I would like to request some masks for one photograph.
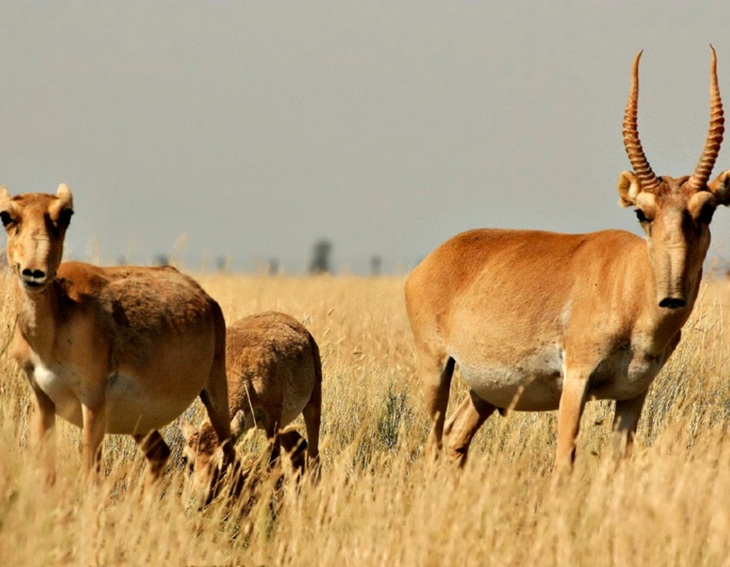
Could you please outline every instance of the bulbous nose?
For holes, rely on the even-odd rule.
[[[21,270],[20,277],[24,285],[30,288],[38,288],[44,286],[48,281],[47,274],[44,270],[38,269],[26,268]]]
[[[666,297],[660,301],[659,304],[660,307],[672,309],[677,309],[682,308],[686,306],[686,299],[679,297]]]
[[[44,279],[46,275],[44,271],[38,269],[32,270],[28,268],[22,270],[22,274],[25,278],[38,279]]]

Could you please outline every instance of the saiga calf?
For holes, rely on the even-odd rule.
[[[253,426],[265,430],[270,443],[270,464],[275,463],[279,456],[281,445],[292,458],[295,468],[302,472],[306,460],[313,467],[318,467],[322,372],[318,345],[306,328],[292,317],[279,312],[266,312],[242,318],[227,329],[226,363],[228,375],[229,412],[233,417],[231,424],[233,442]],[[211,489],[217,467],[216,451],[219,445],[210,421],[205,420],[198,430],[185,421],[180,425],[187,442],[184,457],[194,472],[195,491],[200,495]],[[307,432],[307,442],[293,429],[285,429],[299,414],[303,415]],[[305,460],[303,453],[305,447],[307,455]]]

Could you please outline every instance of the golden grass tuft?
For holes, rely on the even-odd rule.
[[[199,280],[220,303],[229,321],[267,308],[288,312],[305,323],[319,342],[323,360],[322,478],[319,484],[286,482],[278,489],[264,476],[233,507],[217,501],[202,512],[187,504],[187,477],[180,461],[181,437],[176,423],[162,431],[174,451],[165,479],[157,493],[142,494],[144,463],[130,438],[108,436],[104,445],[105,479],[97,486],[84,486],[80,478],[79,431],[58,419],[57,484],[47,487],[32,442],[31,392],[5,351],[14,324],[7,276],[0,271],[0,554],[3,565],[130,564],[191,565],[561,565],[728,565],[727,540],[730,529],[730,381],[730,282],[724,281],[706,285],[679,348],[653,386],[639,428],[635,456],[618,464],[610,457],[611,404],[590,403],[583,419],[575,473],[558,489],[552,490],[549,476],[555,449],[555,413],[492,416],[475,438],[468,466],[460,473],[442,463],[431,465],[421,454],[428,431],[403,303],[402,278],[203,276]],[[260,432],[239,442],[238,451],[249,461],[265,449]],[[457,376],[452,391],[452,408],[465,392]],[[202,417],[198,401],[185,414],[195,421]]]

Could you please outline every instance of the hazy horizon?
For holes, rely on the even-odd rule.
[[[70,184],[77,209],[66,242],[73,259],[148,263],[161,254],[180,259],[187,269],[213,268],[224,257],[232,270],[249,272],[275,258],[286,273],[306,272],[316,240],[330,240],[334,270],[368,274],[371,256],[381,257],[383,273],[405,272],[442,241],[465,229],[487,226],[581,232],[612,228],[641,232],[632,212],[617,207],[616,180],[629,167],[620,132],[634,54],[643,48],[638,124],[648,159],[657,175],[691,174],[701,153],[708,126],[709,43],[717,49],[720,87],[730,102],[730,37],[719,22],[730,20],[728,3],[647,2],[465,2],[371,3],[230,2],[0,3],[0,29],[3,34],[0,180],[13,194],[34,191],[54,192],[61,181]],[[715,215],[710,256],[730,260],[730,212],[722,208]],[[730,148],[722,149],[712,177],[730,167]]]

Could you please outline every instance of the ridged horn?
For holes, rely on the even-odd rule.
[[[638,179],[641,190],[650,192],[658,188],[660,181],[653,171],[644,153],[639,137],[637,125],[638,91],[639,86],[638,75],[639,62],[643,51],[640,51],[635,57],[633,65],[632,82],[624,116],[623,129],[624,143],[626,152]]]
[[[693,190],[702,190],[709,179],[722,143],[724,130],[724,116],[717,76],[717,62],[714,47],[710,46],[712,55],[711,66],[710,99],[711,112],[709,129],[702,155],[688,183]]]

